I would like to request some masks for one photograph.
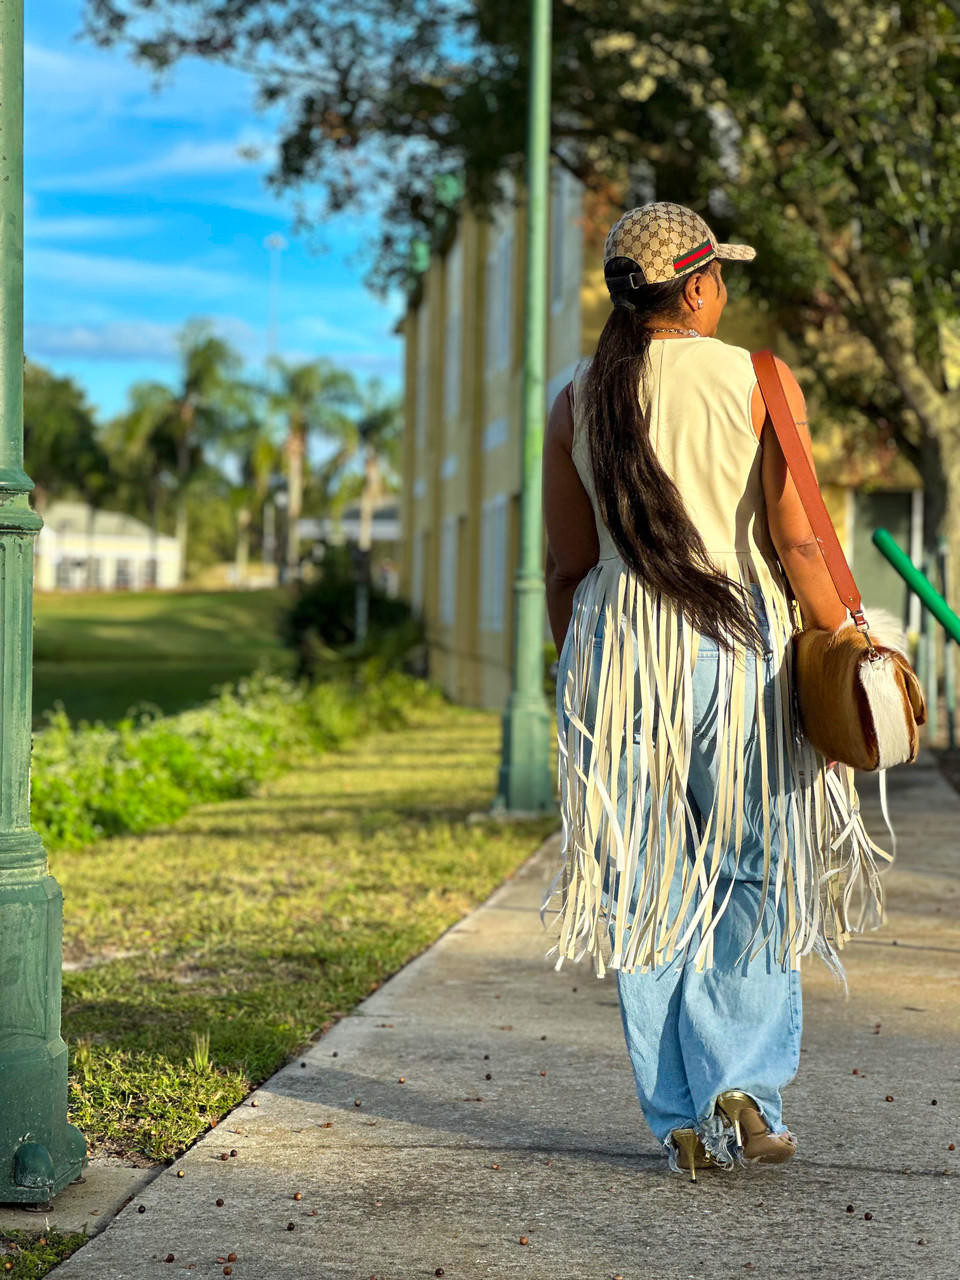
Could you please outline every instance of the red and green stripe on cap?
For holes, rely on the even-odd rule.
[[[710,240],[706,239],[699,245],[673,261],[674,272],[684,271],[711,256],[714,252],[714,248]]]

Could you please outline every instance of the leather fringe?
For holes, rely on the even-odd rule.
[[[557,968],[590,955],[598,978],[611,968],[645,972],[691,950],[698,971],[713,966],[713,935],[730,899],[716,894],[724,852],[732,843],[739,859],[744,825],[745,667],[742,645],[720,653],[718,778],[714,804],[699,830],[687,796],[692,730],[692,675],[700,637],[669,600],[648,594],[619,556],[598,561],[577,587],[558,692],[567,723],[557,722],[558,772],[562,826],[562,862],[541,903],[541,921],[558,939],[547,953]],[[742,552],[714,558],[719,568],[744,586],[759,582],[768,618],[776,668],[773,735],[767,733],[760,661],[754,664],[761,767],[775,782],[775,794],[763,794],[764,869],[759,915],[747,948],[756,956],[769,940],[761,929],[769,891],[784,921],[779,960],[799,969],[801,957],[816,950],[843,981],[839,952],[852,933],[879,926],[884,914],[877,859],[892,860],[864,830],[851,769],[828,762],[796,734],[791,691],[793,621],[789,599],[763,555]],[[670,888],[680,861],[680,904],[670,912]],[[614,922],[602,891],[606,881],[616,888]],[[595,643],[602,648],[596,688],[590,689]],[[625,790],[623,823],[618,819],[618,795]],[[773,864],[774,831],[782,856]]]

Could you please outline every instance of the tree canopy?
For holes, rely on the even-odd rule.
[[[657,195],[712,207],[719,229],[735,228],[767,251],[758,262],[761,286],[796,301],[839,283],[821,254],[823,238],[842,237],[855,250],[903,274],[940,306],[950,306],[958,264],[951,224],[960,204],[959,121],[960,1],[754,0],[609,4],[607,0],[564,0],[554,5],[552,130],[555,155],[595,191],[622,205],[652,179]],[[529,16],[526,8],[504,0],[356,0],[349,6],[318,6],[310,0],[88,0],[88,31],[103,44],[122,43],[159,71],[190,54],[222,60],[254,75],[262,103],[282,103],[287,111],[273,183],[300,190],[321,179],[330,211],[370,200],[390,214],[383,254],[394,276],[407,268],[411,237],[431,231],[445,204],[443,174],[462,177],[470,203],[489,201],[507,170],[521,177],[525,143]]]
[[[623,209],[652,197],[676,200],[705,212],[718,234],[756,245],[757,261],[730,278],[808,351],[816,352],[811,371],[829,386],[831,400],[892,437],[923,474],[928,493],[928,533],[941,522],[948,485],[958,496],[956,542],[960,551],[960,370],[946,356],[958,332],[960,170],[960,0],[666,0],[613,4],[606,0],[559,0],[554,4],[552,143],[555,158],[586,184],[590,225],[602,231]],[[384,235],[370,257],[378,284],[407,280],[423,259],[416,251],[448,221],[458,192],[480,212],[505,190],[504,179],[524,176],[529,9],[506,0],[357,0],[349,6],[317,5],[311,0],[88,0],[89,31],[102,43],[121,43],[160,71],[188,53],[221,60],[252,73],[263,103],[283,103],[286,113],[272,184],[297,194],[305,221],[309,191],[322,189],[320,212],[373,202],[385,217]]]

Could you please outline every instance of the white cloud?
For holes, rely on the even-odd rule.
[[[129,320],[97,325],[28,325],[25,332],[25,349],[30,357],[60,358],[73,357],[100,360],[130,361],[147,360],[175,360],[179,358],[177,338],[181,326],[156,323],[142,320]],[[236,317],[211,317],[212,328],[234,346],[248,348],[259,341],[258,336],[246,322]]]
[[[310,290],[307,300],[313,313],[301,315],[297,321],[297,329],[308,338],[341,344],[349,342],[361,347],[380,348],[385,338],[398,341],[391,329],[404,311],[404,296],[398,291],[392,291],[383,302],[361,286]],[[283,282],[281,278],[279,293],[282,303],[284,296]],[[354,323],[345,323],[345,317],[350,317]],[[327,317],[340,317],[339,322]]]
[[[241,292],[253,286],[235,272],[213,270],[184,263],[157,263],[136,259],[77,253],[64,250],[40,248],[26,251],[25,268],[29,286],[38,281],[99,292],[108,290],[165,295],[182,295],[188,302],[193,295],[214,296]]]
[[[396,390],[401,383],[402,365],[402,350],[399,346],[394,351],[366,352],[336,352],[334,358],[337,364],[349,368],[362,379],[369,377],[379,377],[389,390]]]
[[[83,216],[40,218],[31,217],[28,209],[25,221],[25,234],[28,239],[48,241],[111,240],[152,234],[162,226],[158,219],[143,217],[95,216]]]
[[[162,178],[195,177],[202,178],[264,167],[273,162],[275,148],[266,135],[256,131],[248,130],[236,138],[207,141],[183,141],[166,151],[129,164],[67,173],[56,173],[33,181],[33,187],[40,190],[71,191],[104,191],[121,189]],[[251,158],[250,150],[262,153],[256,158]]]
[[[158,359],[173,359],[177,353],[174,327],[141,321],[107,325],[102,327],[82,326],[32,325],[26,327],[24,345],[29,357],[84,357],[96,359],[127,360],[147,358]]]
[[[47,103],[60,115],[64,102],[79,98],[88,98],[100,102],[110,93],[133,93],[144,90],[145,73],[128,60],[94,55],[79,56],[68,54],[27,41],[24,50],[25,93],[29,109],[35,105],[42,110]]]
[[[225,120],[251,112],[252,82],[243,73],[196,59],[188,59],[158,80],[154,73],[135,63],[123,50],[103,51],[85,46],[82,52],[64,51],[27,40],[24,53],[26,110],[28,118],[49,114],[63,121],[65,104],[74,110],[80,102],[99,115],[106,114],[122,99],[124,117],[143,120],[208,122],[216,117]]]

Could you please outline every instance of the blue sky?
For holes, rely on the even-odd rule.
[[[399,294],[382,303],[363,286],[362,242],[376,229],[371,214],[342,215],[322,227],[323,252],[292,236],[292,202],[276,199],[263,183],[280,116],[254,111],[254,86],[246,76],[197,60],[180,65],[158,93],[148,72],[118,51],[103,51],[81,38],[82,0],[45,0],[27,6],[25,69],[25,344],[28,358],[78,380],[104,418],[122,410],[129,385],[144,378],[173,381],[177,370],[176,333],[189,317],[207,316],[253,365],[265,359],[268,342],[269,255],[263,241],[278,232],[288,244],[279,257],[276,320],[278,353],[292,360],[329,356],[361,377],[377,375],[393,388],[400,386],[402,341],[391,332],[403,306]],[[239,153],[242,147],[261,147],[265,157],[253,162]]]

